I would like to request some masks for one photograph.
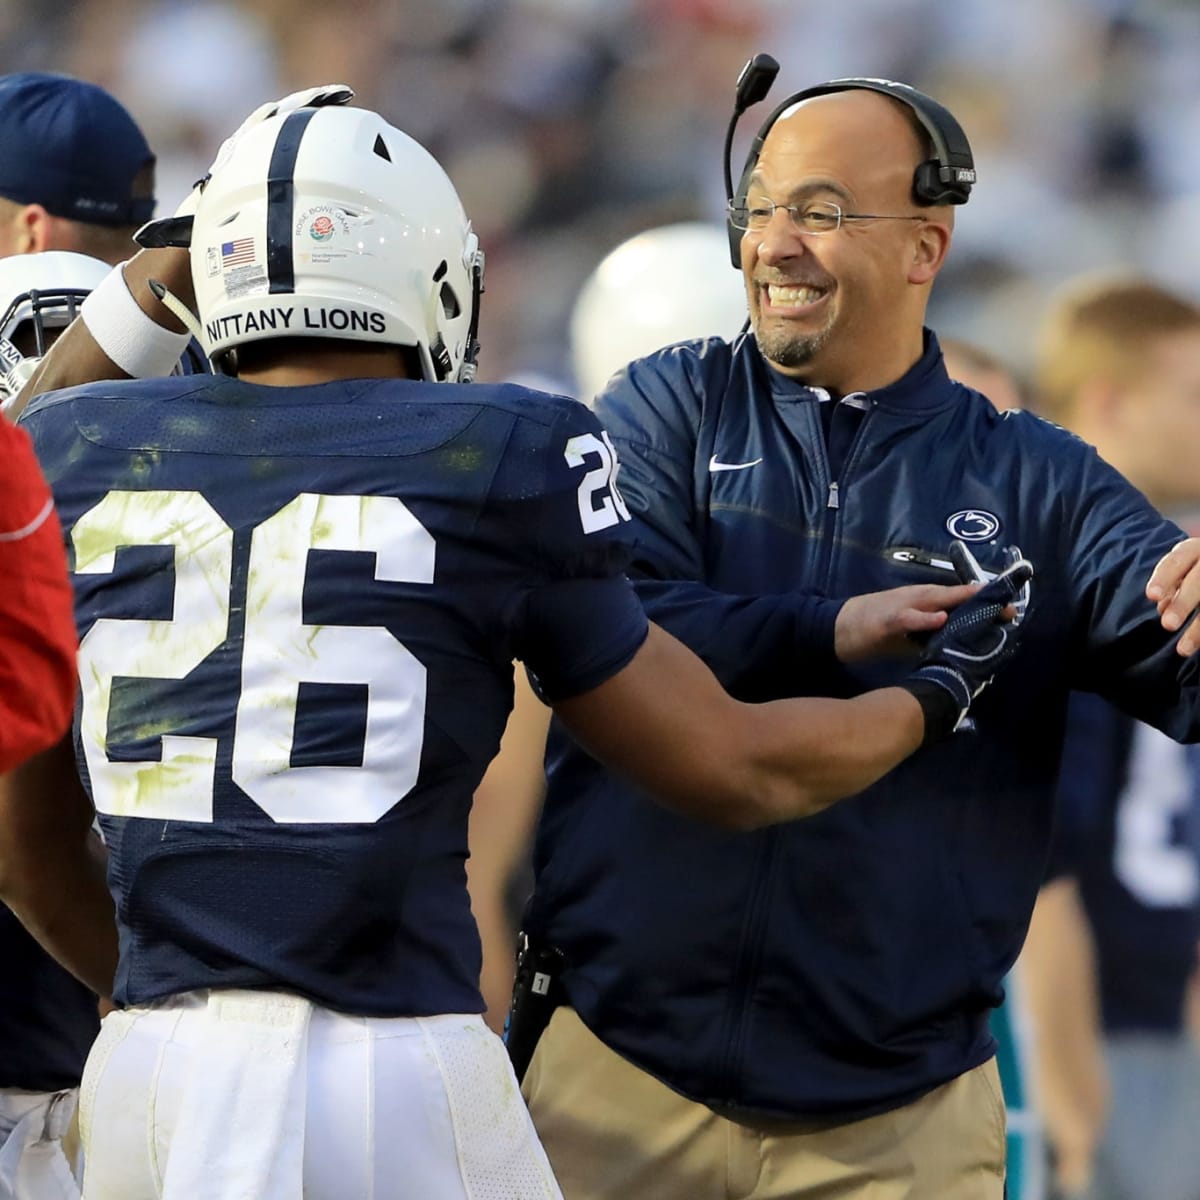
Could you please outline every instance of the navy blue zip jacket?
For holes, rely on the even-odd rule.
[[[548,751],[549,791],[535,852],[536,886],[527,925],[566,953],[566,996],[590,1028],[612,1048],[688,1097],[718,1106],[785,1116],[854,1117],[899,1106],[988,1059],[995,1050],[986,1021],[1023,938],[1048,851],[1054,788],[1069,688],[1095,691],[1176,737],[1198,737],[1196,663],[1179,659],[1143,591],[1156,561],[1184,535],[1078,438],[1026,412],[998,414],[983,396],[949,380],[935,338],[927,333],[925,355],[901,380],[851,401],[865,410],[833,479],[819,410],[821,394],[770,369],[750,336],[681,344],[634,363],[598,399],[596,409],[619,451],[622,490],[640,528],[639,589],[650,616],[702,654],[729,689],[747,700],[799,694],[850,694],[900,678],[901,662],[842,669],[831,656],[832,627],[841,597],[917,582],[954,582],[945,554],[952,535],[967,538],[984,567],[999,569],[1005,545],[1017,545],[1036,565],[1028,627],[1019,656],[973,707],[974,727],[919,752],[876,785],[812,818],[747,834],[725,832],[668,812],[604,772],[556,729]]]

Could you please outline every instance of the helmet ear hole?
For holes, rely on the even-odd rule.
[[[454,290],[449,283],[443,283],[439,293],[443,312],[446,318],[451,319],[458,317],[462,310]]]

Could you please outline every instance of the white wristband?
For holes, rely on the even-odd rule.
[[[80,315],[98,346],[116,366],[133,378],[147,378],[169,375],[179,361],[190,339],[189,333],[176,333],[158,324],[142,310],[130,292],[124,279],[122,263],[114,268],[85,299],[80,309]]]

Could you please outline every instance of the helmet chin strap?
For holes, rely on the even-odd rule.
[[[484,290],[483,279],[485,254],[476,244],[471,257],[472,301],[472,311],[467,336],[464,358],[459,374],[459,381],[465,383],[473,382],[477,373],[480,348],[478,332],[482,294]]]
[[[158,300],[173,313],[195,339],[203,344],[202,330],[198,319],[187,306],[158,280],[150,279],[148,283],[149,288]]]

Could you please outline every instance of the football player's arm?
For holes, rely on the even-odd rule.
[[[0,597],[0,771],[8,770],[54,743],[69,726],[76,692],[76,635],[71,591],[61,531],[48,487],[39,470],[27,433],[0,423]]]
[[[570,732],[590,753],[679,811],[729,827],[748,829],[816,814],[840,798],[862,791],[922,745],[927,729],[921,703],[905,688],[880,689],[849,700],[791,699],[749,705],[731,699],[705,664],[667,632],[652,624],[641,648],[622,670],[588,692],[552,705]]]
[[[150,287],[151,280],[161,284],[187,306],[195,304],[188,250],[178,248],[141,249],[123,268],[124,285],[141,315],[129,310],[134,318],[121,326],[121,340],[136,350],[147,329],[146,321],[173,334],[186,334],[185,326],[162,302]],[[98,380],[124,379],[131,376],[107,354],[83,317],[77,317],[42,359],[19,394],[9,412],[10,419],[15,420],[34,397],[42,393]]]
[[[48,952],[102,998],[111,996],[117,963],[118,941],[114,905],[105,880],[106,851],[92,829],[94,810],[79,778],[69,734],[49,749],[0,777],[0,897]]]

